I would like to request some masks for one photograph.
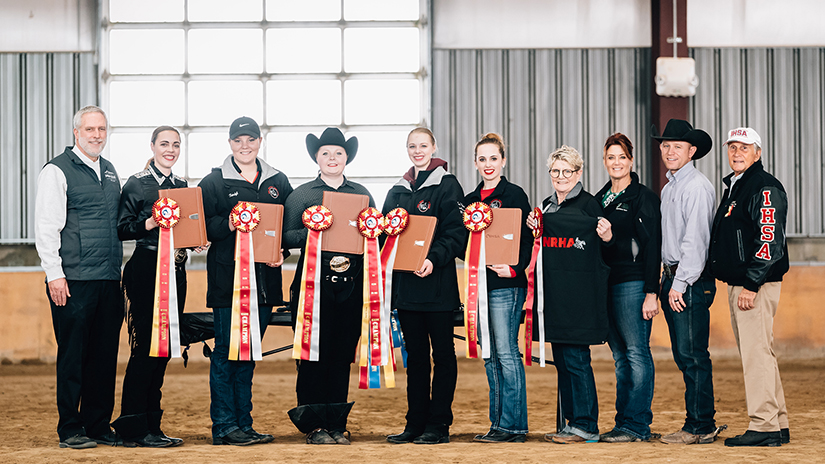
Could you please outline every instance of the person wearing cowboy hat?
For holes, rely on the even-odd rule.
[[[661,304],[669,329],[673,358],[683,375],[686,388],[685,396],[686,418],[684,425],[679,431],[663,436],[660,441],[670,444],[710,443],[715,440],[716,432],[711,358],[708,351],[709,329],[709,308],[715,296],[715,280],[703,273],[706,263],[715,203],[715,190],[707,177],[697,170],[692,161],[704,157],[712,148],[712,140],[705,131],[694,129],[687,121],[670,118],[662,135],[651,137],[659,142],[663,162],[668,171],[666,175],[668,180],[661,193],[663,275],[660,293]]]
[[[350,368],[361,332],[361,313],[363,301],[363,255],[324,251],[321,256],[320,309],[319,361],[299,360],[296,387],[298,406],[288,412],[290,418],[299,430],[305,433],[307,444],[348,444],[347,417],[354,403],[347,402],[350,374]],[[297,310],[308,229],[303,225],[302,214],[306,208],[322,204],[324,191],[368,195],[370,206],[375,207],[374,199],[363,185],[348,180],[344,175],[344,168],[355,159],[358,148],[357,137],[346,138],[338,128],[330,127],[325,129],[320,138],[311,133],[306,136],[307,153],[319,167],[319,174],[317,178],[298,187],[292,192],[285,205],[283,232],[284,248],[301,248],[301,254],[290,290],[290,298],[294,325]]]
[[[728,284],[728,300],[732,326],[742,360],[747,408],[750,421],[747,431],[742,435],[726,439],[725,446],[779,446],[790,441],[787,409],[773,345],[773,324],[780,296],[782,277],[790,269],[785,234],[788,200],[785,190],[780,181],[764,170],[761,160],[762,140],[753,128],[742,127],[731,130],[726,141],[728,160],[733,172],[723,179],[726,189],[714,219],[709,252],[709,268],[714,277]]]

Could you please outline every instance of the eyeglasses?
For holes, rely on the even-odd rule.
[[[574,173],[579,171],[579,169],[573,170],[567,169],[563,170],[555,169],[551,169],[549,172],[552,178],[559,178],[560,174],[563,178],[570,178],[573,174]]]

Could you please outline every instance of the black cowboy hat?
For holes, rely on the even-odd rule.
[[[343,147],[347,154],[347,164],[351,163],[355,157],[358,149],[358,138],[354,136],[346,140],[340,129],[333,127],[328,127],[322,134],[320,138],[311,133],[306,136],[306,144],[308,152],[311,158],[317,163],[316,156],[319,148],[326,145],[333,145]]]
[[[696,160],[705,156],[712,149],[712,139],[708,133],[699,129],[694,129],[692,125],[686,121],[678,119],[670,119],[667,124],[664,131],[661,136],[657,136],[657,130],[654,124],[651,129],[652,138],[660,142],[665,140],[678,141],[685,141],[696,147],[696,151],[692,159]]]

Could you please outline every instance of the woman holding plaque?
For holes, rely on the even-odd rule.
[[[407,364],[407,392],[408,408],[404,432],[386,437],[389,442],[399,444],[407,443],[428,444],[448,443],[453,416],[451,408],[457,380],[457,367],[453,334],[454,313],[460,306],[455,259],[463,256],[466,243],[466,231],[463,224],[460,203],[463,198],[463,191],[455,176],[447,171],[447,161],[432,157],[437,149],[434,136],[428,128],[415,128],[407,136],[407,153],[413,165],[389,192],[383,205],[383,215],[396,208],[403,208],[411,215],[437,217],[437,223],[428,254],[421,268],[413,273],[401,272],[393,273],[392,307],[397,309],[408,355]],[[433,359],[432,384],[430,380],[430,352]]]
[[[234,285],[236,269],[235,253],[236,247],[236,235],[244,233],[245,225],[233,220],[244,215],[235,213],[238,202],[252,202],[284,205],[292,190],[287,176],[269,165],[258,156],[262,143],[260,128],[254,120],[248,117],[242,117],[235,120],[229,128],[229,143],[232,154],[227,157],[222,166],[213,169],[199,184],[202,189],[207,236],[212,244],[207,255],[207,306],[213,309],[215,333],[215,347],[210,358],[210,380],[212,432],[212,445],[247,445],[272,441],[272,435],[257,433],[252,426],[252,382],[255,360],[230,360],[230,343],[233,339],[232,321]],[[281,267],[283,256],[278,262],[256,263],[252,266],[258,293],[249,297],[255,299],[259,312],[250,319],[258,318],[261,338],[266,330],[273,306],[283,305]],[[254,341],[256,337],[254,333],[250,338]]]
[[[178,130],[170,126],[160,126],[153,130],[150,147],[154,155],[144,170],[129,177],[122,190],[117,228],[119,240],[136,240],[135,250],[124,268],[122,283],[128,304],[126,320],[130,338],[131,352],[123,383],[121,414],[112,424],[124,441],[144,447],[168,447],[182,444],[182,439],[167,437],[160,428],[162,414],[161,403],[161,389],[169,357],[149,356],[152,335],[159,233],[158,223],[153,218],[153,205],[159,198],[158,190],[187,187],[187,181],[171,172],[180,155],[180,136]],[[183,314],[187,286],[185,267],[187,251],[180,248],[175,254],[174,268],[178,301],[177,308],[169,308]]]
[[[525,270],[530,262],[532,245],[531,231],[526,225],[526,220],[531,210],[529,200],[523,189],[507,180],[501,173],[507,162],[505,147],[502,137],[494,133],[487,133],[476,143],[474,154],[474,164],[482,179],[474,191],[464,197],[464,206],[481,201],[493,207],[493,221],[496,222],[495,211],[499,208],[517,208],[522,211],[520,243],[518,263],[512,266],[504,264],[492,263],[487,266],[486,279],[488,293],[489,341],[481,339],[481,343],[490,343],[490,357],[484,360],[489,387],[489,414],[491,425],[489,432],[475,437],[473,441],[489,443],[510,442],[524,442],[528,431],[525,373],[518,346],[518,336],[527,283]]]
[[[632,442],[649,440],[652,417],[651,405],[654,389],[654,365],[649,344],[653,317],[658,313],[657,296],[661,263],[661,217],[659,196],[640,183],[637,175],[633,170],[633,145],[625,135],[618,133],[609,136],[604,145],[603,160],[610,179],[594,197],[601,203],[606,218],[611,222],[615,240],[614,245],[604,249],[604,260],[610,267],[608,302],[610,325],[608,340],[615,361],[616,379],[616,407],[615,426],[612,431],[601,435],[600,442]]]
[[[314,283],[320,287],[320,315],[318,361],[299,359],[296,386],[298,406],[288,412],[290,418],[299,430],[306,434],[306,444],[335,444],[350,445],[347,418],[353,403],[347,402],[351,365],[355,357],[357,343],[361,334],[363,295],[363,254],[321,251],[319,282]],[[374,201],[365,187],[344,177],[344,168],[355,159],[358,148],[357,137],[346,139],[338,128],[331,127],[324,130],[320,138],[311,133],[306,136],[306,145],[309,156],[318,165],[319,173],[316,179],[300,186],[293,192],[286,203],[284,223],[284,248],[300,248],[302,251],[290,292],[293,317],[298,314],[298,303],[301,297],[304,261],[308,259],[308,230],[302,218],[305,209],[323,204],[324,191],[368,196],[369,206],[374,207]],[[356,218],[336,217],[333,212],[333,222],[354,220]]]
[[[545,440],[563,444],[594,442],[599,440],[598,421],[598,405],[590,354],[590,345],[604,343],[608,333],[606,292],[609,269],[602,260],[602,243],[611,243],[613,237],[610,222],[601,217],[603,213],[598,201],[583,189],[581,182],[583,163],[582,156],[573,148],[563,145],[549,156],[547,164],[555,192],[542,202],[542,235],[543,281],[535,284],[544,286],[544,299],[539,304],[542,316],[537,307],[533,340],[552,342],[553,359],[558,373],[558,385],[565,428],[557,434],[545,434]],[[531,213],[528,219],[528,226],[535,227],[535,214]]]

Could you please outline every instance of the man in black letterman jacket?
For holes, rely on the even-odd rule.
[[[730,131],[727,142],[729,163],[734,172],[722,180],[727,187],[714,219],[709,252],[709,265],[712,275],[728,284],[728,296],[732,326],[743,363],[746,398],[750,423],[745,434],[725,440],[725,446],[779,446],[790,441],[786,405],[773,345],[773,322],[779,301],[782,277],[789,269],[785,231],[788,200],[782,184],[772,175],[764,171],[761,159],[761,137],[751,128],[738,128]]]

